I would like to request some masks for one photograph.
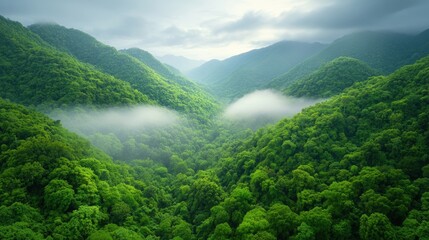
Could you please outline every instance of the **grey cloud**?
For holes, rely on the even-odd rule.
[[[234,21],[231,21],[227,23],[222,26],[218,27],[217,32],[234,32],[241,31],[254,30],[258,28],[261,28],[270,24],[270,18],[261,13],[255,12],[247,12],[243,17],[238,20]]]
[[[302,28],[302,27],[309,28],[335,29],[354,28],[361,28],[376,25],[385,19],[401,11],[407,11],[414,6],[426,3],[421,0],[410,0],[406,1],[400,0],[381,0],[377,1],[371,0],[343,0],[341,1],[332,1],[331,4],[309,12],[293,13],[284,12],[279,22],[280,26],[284,26]],[[402,19],[403,21],[407,21],[407,19]]]
[[[122,19],[116,23],[111,25],[106,28],[99,28],[92,31],[95,34],[101,36],[109,37],[130,38],[142,38],[152,34],[157,25],[155,22],[151,22],[141,17],[131,16]]]
[[[175,54],[185,49],[198,49],[194,57],[205,59],[218,56],[195,56],[207,50],[225,57],[238,52],[231,53],[234,49],[230,47],[224,52],[219,50],[224,46],[241,45],[255,48],[263,46],[263,42],[270,43],[286,39],[300,41],[318,41],[329,42],[347,33],[363,30],[386,30],[416,32],[429,28],[429,0],[311,0],[301,1],[296,9],[288,10],[277,16],[269,15],[254,8],[248,0],[230,2],[226,0],[214,1],[189,0],[183,1],[160,0],[156,1],[148,0],[75,0],[71,1],[61,0],[0,0],[0,14],[27,25],[37,22],[55,22],[66,27],[79,29],[92,35],[101,41],[118,48],[139,47],[148,50],[167,48]],[[226,17],[236,17],[233,21],[224,22]],[[289,6],[290,2],[285,0],[283,6]],[[265,4],[272,4],[271,0],[267,0]],[[265,34],[266,29],[269,34]]]

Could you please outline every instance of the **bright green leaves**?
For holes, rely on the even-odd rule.
[[[246,213],[241,224],[237,227],[237,233],[240,237],[240,239],[260,239],[256,236],[260,235],[265,236],[264,239],[277,239],[273,235],[267,232],[270,226],[270,224],[267,219],[267,215],[265,210],[261,207],[257,207]]]
[[[55,237],[64,237],[70,239],[84,239],[88,237],[99,228],[99,222],[107,217],[100,211],[98,206],[80,206],[79,209],[75,210],[72,212],[70,220],[57,227],[54,234]]]
[[[69,209],[70,205],[74,200],[74,195],[75,193],[71,185],[66,182],[68,181],[62,180],[54,179],[45,187],[45,191],[44,200],[46,209],[57,211],[59,213],[65,212]]]

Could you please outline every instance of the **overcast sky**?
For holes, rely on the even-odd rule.
[[[208,60],[214,58],[221,59],[256,48],[260,48],[281,40],[296,40],[310,42],[329,42],[350,32],[366,30],[385,30],[415,33],[429,28],[429,0],[423,0],[36,0],[0,0],[0,14],[10,19],[18,21],[27,26],[39,22],[54,22],[67,27],[79,29],[92,35],[104,43],[111,45],[119,49],[137,47],[147,50],[156,55],[175,54],[195,59]]]

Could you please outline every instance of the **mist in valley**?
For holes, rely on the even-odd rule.
[[[131,131],[131,132],[148,131],[155,129],[160,129],[172,126],[180,122],[180,118],[177,112],[161,107],[141,105],[142,106],[128,107],[118,107],[98,110],[88,109],[79,109],[59,110],[50,114],[50,117],[57,120],[60,120],[63,126],[75,132],[86,135],[98,132],[104,133],[108,133],[112,132],[117,133]]]
[[[303,109],[313,105],[324,100],[325,99],[319,99],[297,98],[289,96],[286,96],[279,92],[271,89],[266,89],[264,90],[258,90],[248,94],[237,100],[228,106],[223,113],[224,118],[230,121],[238,122],[242,124],[248,125],[252,128],[258,128],[270,123],[274,123],[286,117],[292,117]]]
[[[76,108],[65,110],[57,110],[51,113],[50,117],[61,122],[64,127],[86,138],[93,144],[114,158],[120,160],[144,159],[146,158],[164,162],[168,162],[172,155],[179,152],[202,150],[193,147],[216,141],[217,137],[222,136],[231,139],[234,135],[238,136],[242,131],[249,128],[254,130],[276,122],[285,117],[291,117],[299,112],[304,108],[321,101],[321,99],[313,99],[295,98],[283,95],[279,92],[270,89],[256,91],[244,96],[231,104],[219,113],[219,117],[213,119],[213,125],[207,128],[196,124],[186,116],[180,114],[173,110],[162,107],[144,105],[132,107],[118,107],[103,109]],[[183,148],[185,146],[190,149]],[[209,129],[208,131],[202,129]]]

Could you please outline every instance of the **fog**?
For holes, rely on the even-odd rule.
[[[173,125],[179,121],[179,115],[175,112],[162,107],[148,106],[135,106],[137,107],[117,108],[111,108],[103,110],[90,110],[86,109],[60,110],[49,115],[54,119],[61,120],[63,126],[78,133],[89,134],[96,132],[110,132],[133,131],[147,130],[151,129],[167,127]]]
[[[322,101],[324,99],[316,99],[296,98],[283,95],[279,92],[269,89],[261,90],[255,91],[246,95],[229,105],[224,112],[224,117],[227,119],[237,121],[247,121],[262,120],[277,121],[285,117],[291,117],[301,111],[302,109]]]

